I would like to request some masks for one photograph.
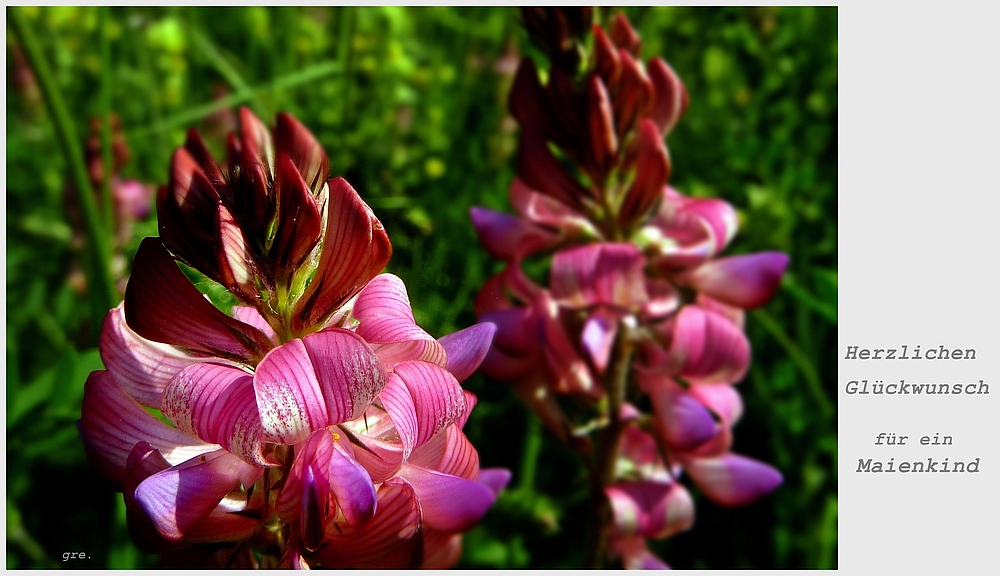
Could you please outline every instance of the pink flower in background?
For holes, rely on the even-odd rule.
[[[733,427],[743,408],[734,384],[745,376],[752,356],[743,328],[744,311],[764,305],[778,289],[789,258],[777,252],[722,256],[737,231],[736,211],[722,199],[687,197],[667,185],[673,166],[664,140],[688,107],[688,92],[675,72],[661,58],[639,61],[641,40],[624,15],[615,16],[606,30],[592,23],[591,9],[529,8],[521,12],[531,40],[547,55],[550,65],[543,75],[528,57],[519,66],[508,104],[521,129],[516,177],[508,195],[517,215],[473,207],[471,218],[481,242],[505,267],[484,284],[474,305],[480,319],[497,325],[497,332],[482,369],[487,376],[508,383],[559,439],[582,455],[613,519],[601,528],[609,556],[629,568],[667,567],[646,547],[646,540],[665,538],[693,525],[693,502],[681,483],[687,477],[710,499],[725,506],[745,505],[779,486],[781,473],[764,463],[730,452]],[[539,261],[548,267],[548,281],[539,285],[524,269],[537,270]],[[602,567],[601,546],[596,546],[590,567]],[[594,511],[595,525],[610,516]],[[648,407],[644,417],[634,406]]]
[[[107,314],[100,349],[107,369],[92,373],[86,385],[80,429],[94,466],[123,489],[132,532],[141,546],[162,553],[167,564],[261,567],[445,567],[457,562],[462,533],[478,522],[510,478],[506,470],[480,469],[478,454],[461,431],[476,400],[459,386],[484,359],[496,328],[481,323],[436,340],[415,324],[403,281],[380,272],[392,254],[388,236],[369,208],[344,179],[326,180],[327,158],[310,133],[290,115],[280,115],[273,134],[245,108],[239,137],[230,137],[228,170],[219,168],[194,130],[174,156],[170,183],[157,195],[161,238],[144,239],[137,253],[123,304]],[[201,295],[175,262],[176,258],[221,284],[242,302],[226,314]]]

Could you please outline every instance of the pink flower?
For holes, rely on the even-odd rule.
[[[242,137],[230,139],[230,166],[225,176],[194,132],[174,157],[171,183],[159,193],[161,239],[145,239],[138,250],[124,303],[107,315],[100,348],[107,369],[93,373],[86,384],[80,429],[95,467],[124,490],[132,532],[140,544],[182,562],[193,560],[179,550],[199,543],[213,543],[230,554],[202,558],[203,562],[268,567],[400,567],[453,564],[462,533],[479,521],[510,477],[506,470],[480,470],[478,454],[461,432],[476,399],[459,386],[482,362],[496,328],[481,323],[436,341],[415,324],[404,284],[395,275],[378,275],[392,251],[387,235],[366,204],[343,179],[325,181],[326,157],[311,135],[292,116],[280,115],[273,137],[248,110],[242,110]],[[201,295],[174,262],[176,257],[224,285],[244,303],[226,314]],[[149,413],[156,409],[170,424]]]
[[[752,356],[743,328],[744,311],[764,305],[777,290],[789,258],[778,252],[721,256],[737,232],[736,211],[723,200],[686,197],[667,185],[673,166],[664,140],[688,107],[688,94],[681,80],[661,58],[640,62],[640,38],[624,16],[617,14],[606,31],[596,24],[587,31],[590,12],[573,9],[524,9],[523,19],[532,39],[551,61],[543,76],[529,58],[521,61],[509,98],[511,112],[521,125],[516,177],[508,193],[515,215],[474,207],[470,216],[483,246],[506,267],[486,282],[474,303],[479,318],[497,325],[497,334],[482,367],[486,376],[508,383],[559,439],[587,458],[593,486],[600,485],[614,512],[613,522],[604,528],[610,556],[634,568],[667,567],[644,545],[647,538],[664,538],[692,526],[694,505],[680,483],[686,474],[711,499],[724,505],[743,505],[770,492],[781,482],[781,475],[768,465],[729,452],[733,426],[743,406],[733,385],[745,377]],[[618,413],[625,399],[649,399],[650,413],[641,420],[634,408]],[[534,282],[523,269],[540,265],[549,267],[547,283]],[[648,432],[637,429],[639,419]]]

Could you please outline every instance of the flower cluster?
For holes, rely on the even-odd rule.
[[[459,386],[485,357],[496,328],[485,322],[436,340],[415,324],[405,287],[398,277],[381,273],[392,250],[384,228],[355,190],[344,179],[327,180],[328,160],[315,138],[292,115],[280,114],[273,132],[245,108],[240,112],[240,134],[229,136],[227,169],[217,164],[195,130],[173,156],[169,183],[157,193],[160,238],[145,238],[138,250],[123,304],[107,314],[99,345],[106,369],[92,373],[86,384],[80,429],[94,466],[123,490],[131,532],[142,547],[162,553],[167,565],[366,568],[447,567],[458,561],[462,533],[479,521],[510,477],[505,469],[480,469],[478,453],[461,430],[477,398]],[[222,285],[241,302],[226,315],[189,281],[178,261]]]
[[[744,310],[764,305],[777,289],[788,258],[777,252],[721,257],[737,228],[736,211],[721,199],[687,197],[667,185],[672,165],[663,140],[685,111],[689,96],[677,75],[660,57],[641,63],[639,36],[622,14],[616,16],[607,31],[592,22],[591,10],[533,8],[522,11],[529,36],[551,61],[544,80],[530,58],[521,61],[508,104],[521,129],[516,175],[509,194],[517,216],[476,207],[470,213],[480,239],[490,254],[508,264],[483,287],[475,303],[478,317],[499,327],[482,369],[491,378],[509,383],[555,435],[588,458],[613,519],[605,529],[609,557],[620,557],[626,567],[662,566],[644,542],[688,529],[693,521],[693,501],[678,480],[684,472],[708,498],[724,505],[741,506],[769,492],[781,482],[781,475],[768,465],[731,452],[732,428],[743,408],[734,384],[745,376],[751,351],[743,330]],[[548,265],[548,285],[531,280],[540,260]]]

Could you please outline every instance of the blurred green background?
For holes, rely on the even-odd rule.
[[[128,540],[121,500],[87,463],[76,429],[85,377],[100,366],[95,325],[103,298],[81,281],[84,229],[59,134],[9,21],[15,9],[35,36],[81,153],[94,119],[116,114],[131,154],[120,175],[158,186],[166,182],[170,156],[190,126],[197,126],[220,155],[237,105],[248,105],[268,124],[278,111],[290,111],[312,130],[330,155],[332,174],[345,176],[370,204],[389,232],[395,251],[388,270],[405,279],[418,323],[437,337],[475,322],[470,303],[483,281],[499,268],[478,244],[467,214],[473,204],[510,211],[506,196],[512,177],[517,126],[506,112],[506,97],[519,56],[530,52],[515,8],[236,8],[7,8],[6,320],[7,568],[129,568],[154,566],[155,559],[136,551]],[[660,8],[623,9],[643,37],[643,58],[660,55],[670,62],[689,88],[691,107],[668,140],[674,167],[672,185],[687,194],[724,197],[738,209],[742,228],[728,253],[777,249],[791,254],[791,266],[778,295],[765,308],[748,314],[747,327],[755,354],[751,373],[740,385],[747,411],[735,429],[735,451],[777,465],[786,481],[775,493],[743,509],[722,509],[696,494],[697,518],[692,531],[650,546],[676,568],[835,568],[837,564],[836,405],[833,348],[837,325],[837,8]],[[511,484],[481,524],[468,533],[460,566],[476,568],[569,568],[581,565],[587,494],[583,467],[545,434],[508,389],[476,375],[465,384],[481,398],[466,429],[486,466],[505,466],[515,474]],[[157,233],[154,215],[117,244],[126,269],[140,239]],[[89,559],[62,561],[63,552],[84,552]]]

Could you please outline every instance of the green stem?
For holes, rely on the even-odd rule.
[[[607,545],[607,533],[605,528],[612,518],[605,494],[605,488],[614,483],[621,435],[624,428],[624,422],[621,417],[621,409],[624,404],[631,370],[634,348],[633,327],[628,318],[619,322],[610,370],[606,374],[604,385],[607,396],[607,425],[600,431],[597,450],[590,473],[591,497],[591,520],[588,526],[587,550],[588,558],[587,566],[592,569],[602,569]]]
[[[115,228],[111,182],[114,170],[112,148],[112,112],[113,108],[112,99],[113,73],[108,26],[110,19],[110,7],[105,6],[99,8],[100,19],[101,83],[101,118],[102,122],[101,137],[102,167],[101,198],[103,206],[103,216],[106,230],[114,234]]]
[[[44,57],[37,38],[25,20],[23,9],[16,7],[7,9],[8,21],[22,46],[26,57],[36,76],[41,93],[55,128],[66,162],[69,167],[86,229],[89,252],[90,266],[85,267],[92,306],[92,314],[95,330],[99,330],[106,312],[116,304],[118,299],[113,280],[110,275],[110,262],[111,254],[107,233],[103,228],[75,129],[60,91]]]
[[[542,442],[542,435],[541,420],[532,414],[528,414],[528,419],[524,445],[524,449],[520,471],[520,476],[518,482],[518,489],[526,492],[534,487],[538,463],[538,458],[541,450]]]

